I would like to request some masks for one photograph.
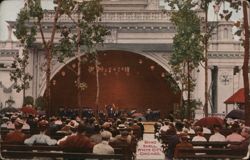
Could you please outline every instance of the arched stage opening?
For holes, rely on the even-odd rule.
[[[98,57],[101,64],[99,69],[100,89],[100,93],[98,109],[104,110],[106,105],[115,104],[116,108],[126,110],[130,110],[135,109],[140,112],[145,112],[149,108],[153,110],[159,110],[162,116],[174,110],[174,106],[180,103],[180,92],[174,92],[171,88],[165,77],[166,70],[155,62],[148,58],[138,54],[126,51],[110,50],[108,51],[101,51],[98,53]],[[51,80],[52,85],[51,89],[52,107],[53,107],[52,112],[56,112],[59,107],[76,108],[80,107],[81,108],[87,107],[96,109],[95,103],[96,93],[96,80],[94,67],[94,63],[83,63],[81,69],[81,81],[86,83],[87,87],[81,94],[81,106],[77,106],[77,89],[76,85],[77,59],[75,59],[59,70]],[[84,54],[83,56],[80,58],[84,58]]]

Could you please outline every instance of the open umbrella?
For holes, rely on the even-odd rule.
[[[243,119],[241,120],[245,119],[245,111],[243,110],[237,109],[233,109],[235,110],[230,111],[226,116],[225,118],[239,119]]]
[[[197,126],[202,126],[202,127],[204,126],[209,127],[213,127],[215,125],[223,126],[224,124],[224,120],[219,117],[205,117],[197,121],[194,125]]]
[[[35,109],[31,107],[22,107],[21,110],[24,114],[27,114],[36,115],[37,113],[36,109]]]
[[[19,110],[17,108],[13,107],[6,107],[0,110],[1,115],[2,114],[4,114],[8,112],[18,112]]]

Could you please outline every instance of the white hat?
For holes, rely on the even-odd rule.
[[[124,125],[126,124],[119,124],[117,128],[119,130],[124,130],[128,128]]]

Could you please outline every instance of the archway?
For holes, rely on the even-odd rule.
[[[98,56],[101,63],[100,68],[100,98],[99,109],[104,109],[104,106],[110,104],[114,104],[121,109],[135,109],[143,113],[147,108],[151,108],[153,110],[160,110],[163,115],[174,110],[174,106],[179,103],[180,97],[180,92],[176,93],[171,89],[169,84],[164,77],[165,70],[155,62],[141,55],[125,51],[101,51]],[[77,60],[75,59],[63,67],[52,79],[52,104],[54,111],[60,106],[76,108],[77,107],[89,107],[95,109],[96,82],[93,64],[89,63],[82,64],[82,73],[81,80],[87,83],[87,88],[82,93],[82,106],[77,106],[77,91],[75,83],[76,79],[76,73]]]

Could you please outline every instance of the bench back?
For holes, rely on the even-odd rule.
[[[234,159],[241,160],[243,156],[239,155],[232,155],[233,150],[232,150],[228,148],[179,148],[179,152],[180,153],[177,158],[182,158],[199,159],[231,159],[229,160]]]
[[[8,158],[26,158],[41,157],[60,158],[71,158],[73,159],[77,158],[77,160],[83,159],[94,159],[103,160],[105,159],[124,160],[124,155],[120,154],[113,154],[107,155],[109,154],[103,155],[96,154],[90,153],[81,153],[63,152],[56,152],[44,151],[40,152],[24,151],[17,151],[3,150],[1,153],[3,157]]]
[[[78,153],[72,152],[65,152],[62,150],[64,149],[59,146],[36,145],[28,146],[30,145],[21,145],[7,144],[3,142],[1,142],[1,153],[4,158],[23,158],[42,157],[53,157],[72,158],[80,158],[78,157],[85,159],[85,158],[94,159],[119,159],[123,160],[125,156],[123,153],[124,152],[122,148],[114,148],[115,152],[115,154],[109,155],[100,155],[91,153],[87,153],[79,152]]]

